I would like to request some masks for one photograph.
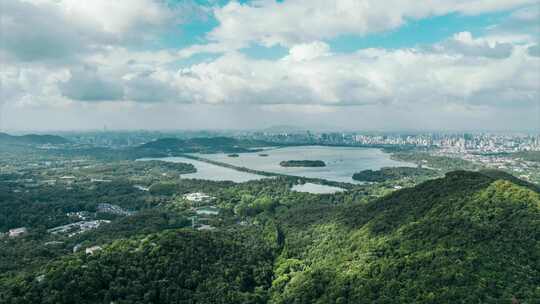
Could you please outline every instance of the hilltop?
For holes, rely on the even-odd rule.
[[[363,205],[354,205],[330,211],[326,208],[297,211],[282,219],[286,225],[286,247],[278,260],[273,287],[275,303],[472,303],[486,302],[509,303],[514,299],[526,304],[540,296],[540,194],[526,185],[521,186],[513,182],[514,178],[502,173],[496,175],[461,171],[450,172],[443,178],[426,182],[414,188],[402,190],[376,201]]]
[[[52,135],[43,135],[31,134],[19,136],[15,136],[4,133],[0,133],[0,144],[19,145],[41,145],[48,144],[57,145],[66,144],[70,143],[70,141],[60,136]]]
[[[268,143],[257,141],[243,140],[227,137],[212,137],[206,138],[203,137],[199,138],[184,139],[174,138],[163,138],[141,145],[136,149],[155,152],[198,153],[234,153],[259,151],[253,148],[269,145]]]

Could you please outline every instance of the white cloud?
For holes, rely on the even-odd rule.
[[[17,65],[3,64],[0,70],[0,93],[2,102],[11,104],[18,107],[55,107],[64,105],[71,102],[62,96],[58,87],[58,83],[69,79],[69,72],[62,68],[58,69],[49,67],[37,67],[33,66],[27,67],[22,67]]]
[[[211,42],[205,45],[195,45],[179,50],[154,50],[134,47],[134,42],[155,38],[158,32],[181,22],[187,13],[152,0],[116,1],[35,0],[19,1],[2,2],[2,43],[0,47],[2,101],[19,108],[70,107],[103,109],[122,109],[126,105],[149,108],[173,105],[230,108],[244,114],[241,109],[256,107],[267,113],[287,112],[314,115],[346,115],[344,108],[357,105],[379,115],[387,110],[408,113],[429,113],[435,116],[438,109],[455,117],[473,109],[471,117],[492,116],[506,109],[513,113],[524,112],[540,99],[540,62],[538,42],[530,33],[535,33],[534,17],[539,15],[523,10],[515,11],[504,26],[495,26],[487,36],[475,37],[469,32],[461,32],[431,46],[390,50],[376,48],[359,50],[353,53],[332,53],[326,39],[345,34],[363,35],[396,28],[409,20],[450,13],[473,14],[517,7],[533,1],[431,0],[425,1],[317,0],[255,1],[248,4],[231,3],[213,10],[220,24],[207,37]],[[253,43],[268,46],[278,44],[288,47],[290,53],[278,60],[253,59],[236,51]],[[221,57],[178,70],[179,60],[201,52],[224,53]],[[521,23],[533,30],[520,31]]]
[[[74,0],[22,0],[20,1],[32,4],[38,8],[43,8],[48,7],[55,10],[75,24],[85,24],[93,26],[99,32],[101,31],[118,34],[127,32],[137,27],[150,26],[156,26],[165,24],[169,24],[180,17],[177,12],[170,9],[164,1],[152,0],[139,0],[121,1],[99,0],[86,1]]]
[[[438,1],[434,1],[434,4],[439,5],[445,9],[451,12],[456,12],[471,15],[497,11],[506,10],[527,5],[534,4],[538,4],[538,0],[468,0],[458,0],[448,1],[440,0]]]
[[[509,53],[485,55],[485,49],[497,49],[500,44],[476,38],[467,33],[459,33],[449,40],[454,44],[444,43],[431,48],[386,50],[382,49],[364,49],[350,54],[330,53],[326,44],[318,42],[293,46],[289,54],[281,60],[257,60],[233,51],[212,61],[200,63],[177,71],[160,62],[168,62],[172,57],[167,52],[155,59],[144,53],[134,53],[119,60],[124,51],[111,52],[109,57],[93,58],[86,63],[99,63],[99,68],[62,68],[20,69],[19,73],[32,72],[36,79],[29,81],[16,75],[15,68],[10,72],[0,72],[6,91],[43,95],[37,88],[42,85],[49,88],[56,86],[57,90],[48,90],[56,98],[68,97],[72,99],[93,101],[110,100],[212,104],[254,104],[263,105],[286,104],[331,106],[360,105],[392,105],[410,107],[417,105],[445,103],[496,106],[527,106],[538,100],[540,89],[540,58],[533,56],[528,45],[511,45]],[[38,72],[46,76],[47,83],[37,77]],[[20,99],[21,95],[13,94],[12,99]]]
[[[288,46],[333,38],[344,34],[363,35],[394,29],[406,23],[408,19],[419,19],[431,16],[453,13],[468,14],[472,15],[514,8],[533,3],[538,3],[538,0],[438,0],[418,1],[388,0],[384,1],[376,0],[337,0],[333,1],[321,0],[290,0],[279,2],[272,0],[261,0],[241,4],[235,0],[222,7],[216,7],[213,13],[220,24],[208,34],[207,38],[211,43],[193,46],[183,52],[184,57],[199,52],[219,52],[246,47],[251,43],[255,43],[267,46],[279,45]]]
[[[316,42],[300,44],[292,46],[289,51],[289,55],[284,59],[288,59],[296,61],[300,61],[311,60],[324,56],[330,56],[330,49],[329,45],[323,42],[319,41],[314,41]]]
[[[88,23],[97,25],[99,30],[112,33],[124,33],[138,27],[142,29],[143,26],[156,26],[166,24],[176,17],[174,13],[168,9],[164,4],[156,1],[148,0],[115,1],[103,0],[82,1],[78,0],[62,0],[56,3],[67,17],[75,21]]]
[[[516,45],[509,48],[510,52],[505,49],[502,55],[495,53],[486,55],[476,49],[492,48],[487,43],[462,33],[452,39],[459,42],[460,49],[441,48],[435,51],[404,49],[389,51],[378,49],[361,50],[353,54],[329,54],[325,52],[313,52],[314,48],[303,46],[298,58],[311,60],[288,60],[272,61],[251,59],[236,53],[227,54],[212,62],[195,65],[182,71],[175,76],[174,81],[181,92],[183,101],[206,103],[298,104],[335,105],[388,104],[411,105],[425,103],[483,104],[488,105],[531,105],[539,96],[540,75],[536,72],[540,69],[540,60],[529,55],[527,46]],[[310,56],[314,54],[327,56]]]
[[[170,83],[172,76],[172,74],[158,70],[154,71],[148,71],[124,76],[126,91],[126,95],[123,97],[127,100],[141,102],[153,102],[174,101],[177,95],[177,91],[174,86],[175,85]]]
[[[111,46],[130,45],[154,39],[163,31],[168,30],[190,17],[186,14],[194,11],[193,6],[185,5],[170,7],[164,1],[152,0],[140,0],[120,1],[98,0],[87,1],[73,0],[12,0],[1,2],[0,18],[2,26],[2,42],[0,46],[0,59],[6,60],[35,61],[52,61],[56,64],[65,64],[78,60],[83,56],[102,51]]]
[[[492,26],[488,31],[487,38],[494,37],[500,41],[506,40],[507,42],[522,43],[540,43],[540,1],[536,1],[534,5],[529,5],[514,11],[500,23]]]
[[[499,41],[502,39],[495,39],[495,37],[491,37],[490,39],[482,38],[474,38],[470,32],[459,32],[461,33],[454,34],[453,37],[441,43],[436,44],[432,49],[442,53],[465,55],[463,56],[480,57],[505,58],[511,55],[514,45],[507,41],[503,42]]]
[[[122,85],[112,77],[104,73],[100,73],[98,69],[86,66],[82,68],[71,69],[69,80],[59,83],[59,87],[62,95],[71,99],[82,101],[102,101],[121,100],[124,96],[124,89]]]

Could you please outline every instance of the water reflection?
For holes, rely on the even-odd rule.
[[[316,194],[332,194],[334,193],[346,191],[346,190],[342,188],[323,185],[311,183],[304,183],[306,184],[302,184],[294,185],[291,189],[291,190],[299,192],[306,192]]]
[[[148,158],[140,159],[140,161],[151,160],[158,160],[170,162],[179,162],[192,164],[196,167],[197,171],[196,173],[184,174],[181,176],[184,178],[201,179],[217,181],[231,181],[239,183],[254,180],[258,180],[267,177],[245,172],[241,172],[236,170],[215,165],[204,162],[181,157],[168,157],[164,158]]]
[[[302,147],[291,147],[269,150],[259,153],[240,153],[238,157],[230,157],[226,154],[194,154],[194,155],[242,167],[263,171],[313,178],[320,178],[335,181],[354,183],[352,179],[352,175],[357,172],[368,169],[377,170],[383,167],[410,166],[415,166],[413,164],[392,160],[389,155],[378,149],[368,148],[340,147],[310,146],[304,146]],[[321,160],[326,163],[326,167],[311,168],[301,167],[280,167],[279,162],[287,160]]]

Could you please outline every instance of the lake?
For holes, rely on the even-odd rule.
[[[369,148],[341,147],[313,146],[302,146],[273,149],[267,149],[262,152],[256,153],[238,153],[240,157],[230,157],[226,154],[192,154],[196,156],[230,164],[237,166],[263,171],[313,178],[320,178],[335,181],[352,183],[356,183],[352,178],[353,173],[368,169],[377,170],[383,167],[412,166],[416,166],[414,164],[392,160],[389,154],[383,152],[379,149]],[[288,160],[321,160],[326,163],[326,167],[282,167],[278,163]],[[265,154],[268,156],[260,156],[260,154]],[[215,172],[214,176],[219,174]],[[256,177],[260,178],[257,174]]]
[[[267,177],[240,171],[207,163],[182,157],[167,157],[163,158],[149,158],[139,159],[139,161],[154,160],[158,160],[170,162],[175,162],[188,163],[192,164],[196,167],[197,171],[196,173],[184,174],[181,176],[184,178],[200,179],[216,181],[231,181],[239,183],[254,180],[262,179]]]
[[[304,184],[300,184],[294,185],[291,189],[292,191],[303,192],[311,193],[316,194],[332,194],[334,193],[346,191],[346,190],[342,188],[323,185],[312,183],[306,183]]]

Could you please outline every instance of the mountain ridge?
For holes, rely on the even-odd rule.
[[[57,145],[62,144],[67,144],[71,142],[63,137],[55,135],[51,135],[29,134],[17,136],[4,133],[0,132],[0,144],[9,144],[28,145],[51,144]]]
[[[327,220],[318,220],[311,226],[300,220],[298,227],[288,227],[286,250],[278,259],[277,269],[293,262],[300,265],[294,273],[278,274],[273,285],[273,297],[276,303],[287,303],[303,298],[299,303],[436,303],[509,302],[513,299],[527,303],[539,298],[540,256],[540,196],[538,192],[504,178],[494,178],[479,172],[456,171],[449,173],[443,178],[426,182],[414,188],[401,190],[371,203],[344,207]],[[302,212],[304,218],[321,218],[316,209],[313,214]]]
[[[253,148],[268,145],[268,144],[262,141],[242,140],[229,137],[198,137],[196,138],[185,139],[173,138],[163,138],[140,145],[135,149],[142,150],[149,150],[163,152],[194,153],[218,153],[251,152],[258,151]]]

